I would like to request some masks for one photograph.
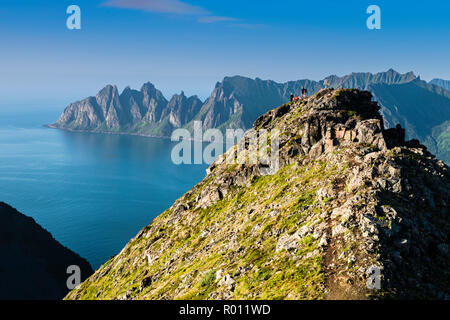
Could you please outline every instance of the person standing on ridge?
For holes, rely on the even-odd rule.
[[[307,94],[307,89],[304,87],[303,86],[301,91],[302,93],[302,98],[306,98]]]
[[[290,102],[292,102],[294,98],[294,94],[291,93],[290,96]]]

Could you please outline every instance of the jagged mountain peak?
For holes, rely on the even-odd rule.
[[[103,89],[101,89],[98,93],[98,95],[111,95],[118,94],[118,89],[116,85],[107,84]]]
[[[123,90],[121,94],[120,95],[121,98],[126,97],[131,97],[142,94],[142,92],[131,88],[130,86],[126,86]]]
[[[178,94],[174,94],[169,101],[169,102],[172,101],[180,101],[185,99],[189,99],[188,98],[185,94],[184,91],[182,91]]]
[[[118,98],[119,94],[117,86],[113,85],[107,85],[97,93],[96,97],[97,101],[100,106],[110,103],[113,100]]]
[[[384,129],[378,105],[373,101],[370,93],[353,89],[324,89],[309,98],[280,106],[259,117],[238,146],[231,148],[208,168],[206,177],[134,237],[119,254],[106,263],[89,279],[68,295],[68,299],[319,299],[413,298],[448,298],[448,262],[450,183],[449,167],[437,160],[417,141],[406,141],[403,128]],[[249,159],[258,150],[250,141],[250,134],[261,133],[267,131],[279,130],[279,170],[264,175],[261,164],[227,161],[227,159]],[[374,272],[378,281],[371,282]]]
[[[141,88],[141,91],[145,91],[149,89],[155,89],[155,86],[149,81],[145,83],[144,83]]]

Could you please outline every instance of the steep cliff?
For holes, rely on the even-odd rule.
[[[77,265],[81,271],[81,281],[92,275],[93,271],[89,263],[78,255],[62,245],[53,238],[51,234],[36,223],[33,219],[22,214],[5,203],[0,202],[0,300],[29,300],[33,299],[46,300],[62,299],[69,292],[66,283],[70,274],[66,274],[68,266]]]
[[[369,92],[352,89],[325,89],[304,100],[286,104],[259,117],[242,142],[243,149],[233,147],[211,165],[205,178],[141,231],[117,255],[107,262],[78,288],[69,293],[67,299],[313,299],[419,298],[448,298],[450,291],[448,263],[450,184],[450,175],[447,166],[427,151],[417,140],[405,141],[405,131],[399,126],[385,130],[379,108]],[[256,150],[249,137],[255,132],[263,134],[263,130],[279,130],[279,170],[266,176],[267,165],[243,161],[255,155]]]

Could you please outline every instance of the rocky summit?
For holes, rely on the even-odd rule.
[[[141,231],[114,257],[107,262],[79,287],[68,294],[66,299],[310,299],[449,298],[450,280],[448,265],[450,185],[449,168],[416,140],[405,141],[405,130],[399,126],[385,130],[379,108],[369,92],[352,89],[323,89],[311,97],[283,105],[259,117],[254,124],[254,131],[279,129],[279,169],[273,175],[263,175],[260,165],[231,163],[224,159],[239,148],[232,148],[211,165],[205,178]]]

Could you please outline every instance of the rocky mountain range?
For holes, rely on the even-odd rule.
[[[450,90],[450,80],[445,80],[437,78],[436,78],[432,80],[431,79],[430,83],[441,87],[447,90]]]
[[[426,83],[412,73],[401,74],[391,69],[377,74],[365,73],[353,73],[344,77],[330,76],[320,81],[302,80],[279,83],[269,80],[254,79],[238,76],[224,78],[222,82],[218,82],[209,98],[203,102],[197,96],[186,97],[183,92],[179,95],[174,95],[168,102],[163,95],[152,83],[145,83],[139,91],[126,88],[120,94],[116,86],[108,85],[95,96],[70,104],[61,115],[57,122],[48,126],[67,130],[137,134],[146,136],[169,137],[175,128],[183,127],[193,129],[193,121],[202,121],[204,129],[211,128],[236,128],[249,129],[257,117],[274,107],[288,101],[290,93],[299,94],[303,85],[312,94],[326,87],[356,88],[371,91],[375,99],[380,103],[386,126],[391,127],[398,122],[406,129],[407,137],[419,139],[441,159],[450,163],[450,92],[446,90],[443,82]]]
[[[94,272],[87,261],[55,240],[50,233],[37,224],[33,219],[24,215],[5,203],[0,201],[0,300],[61,300],[69,291],[66,283],[70,274],[66,274],[68,266],[77,265],[81,271],[81,280],[86,279]]]
[[[69,293],[65,299],[376,299],[393,298],[448,299],[450,295],[448,260],[450,227],[450,171],[443,161],[437,159],[417,140],[405,140],[406,131],[399,125],[386,129],[378,103],[374,102],[370,92],[353,89],[322,89],[318,93],[303,100],[285,104],[258,117],[241,142],[242,148],[231,148],[208,168],[206,177],[142,230],[114,257],[107,262],[79,287]],[[279,170],[265,175],[265,165],[243,161],[257,155],[257,149],[251,142],[251,134],[279,129]],[[397,84],[399,91],[406,85],[421,86],[411,81]],[[380,84],[380,91],[389,84]]]

